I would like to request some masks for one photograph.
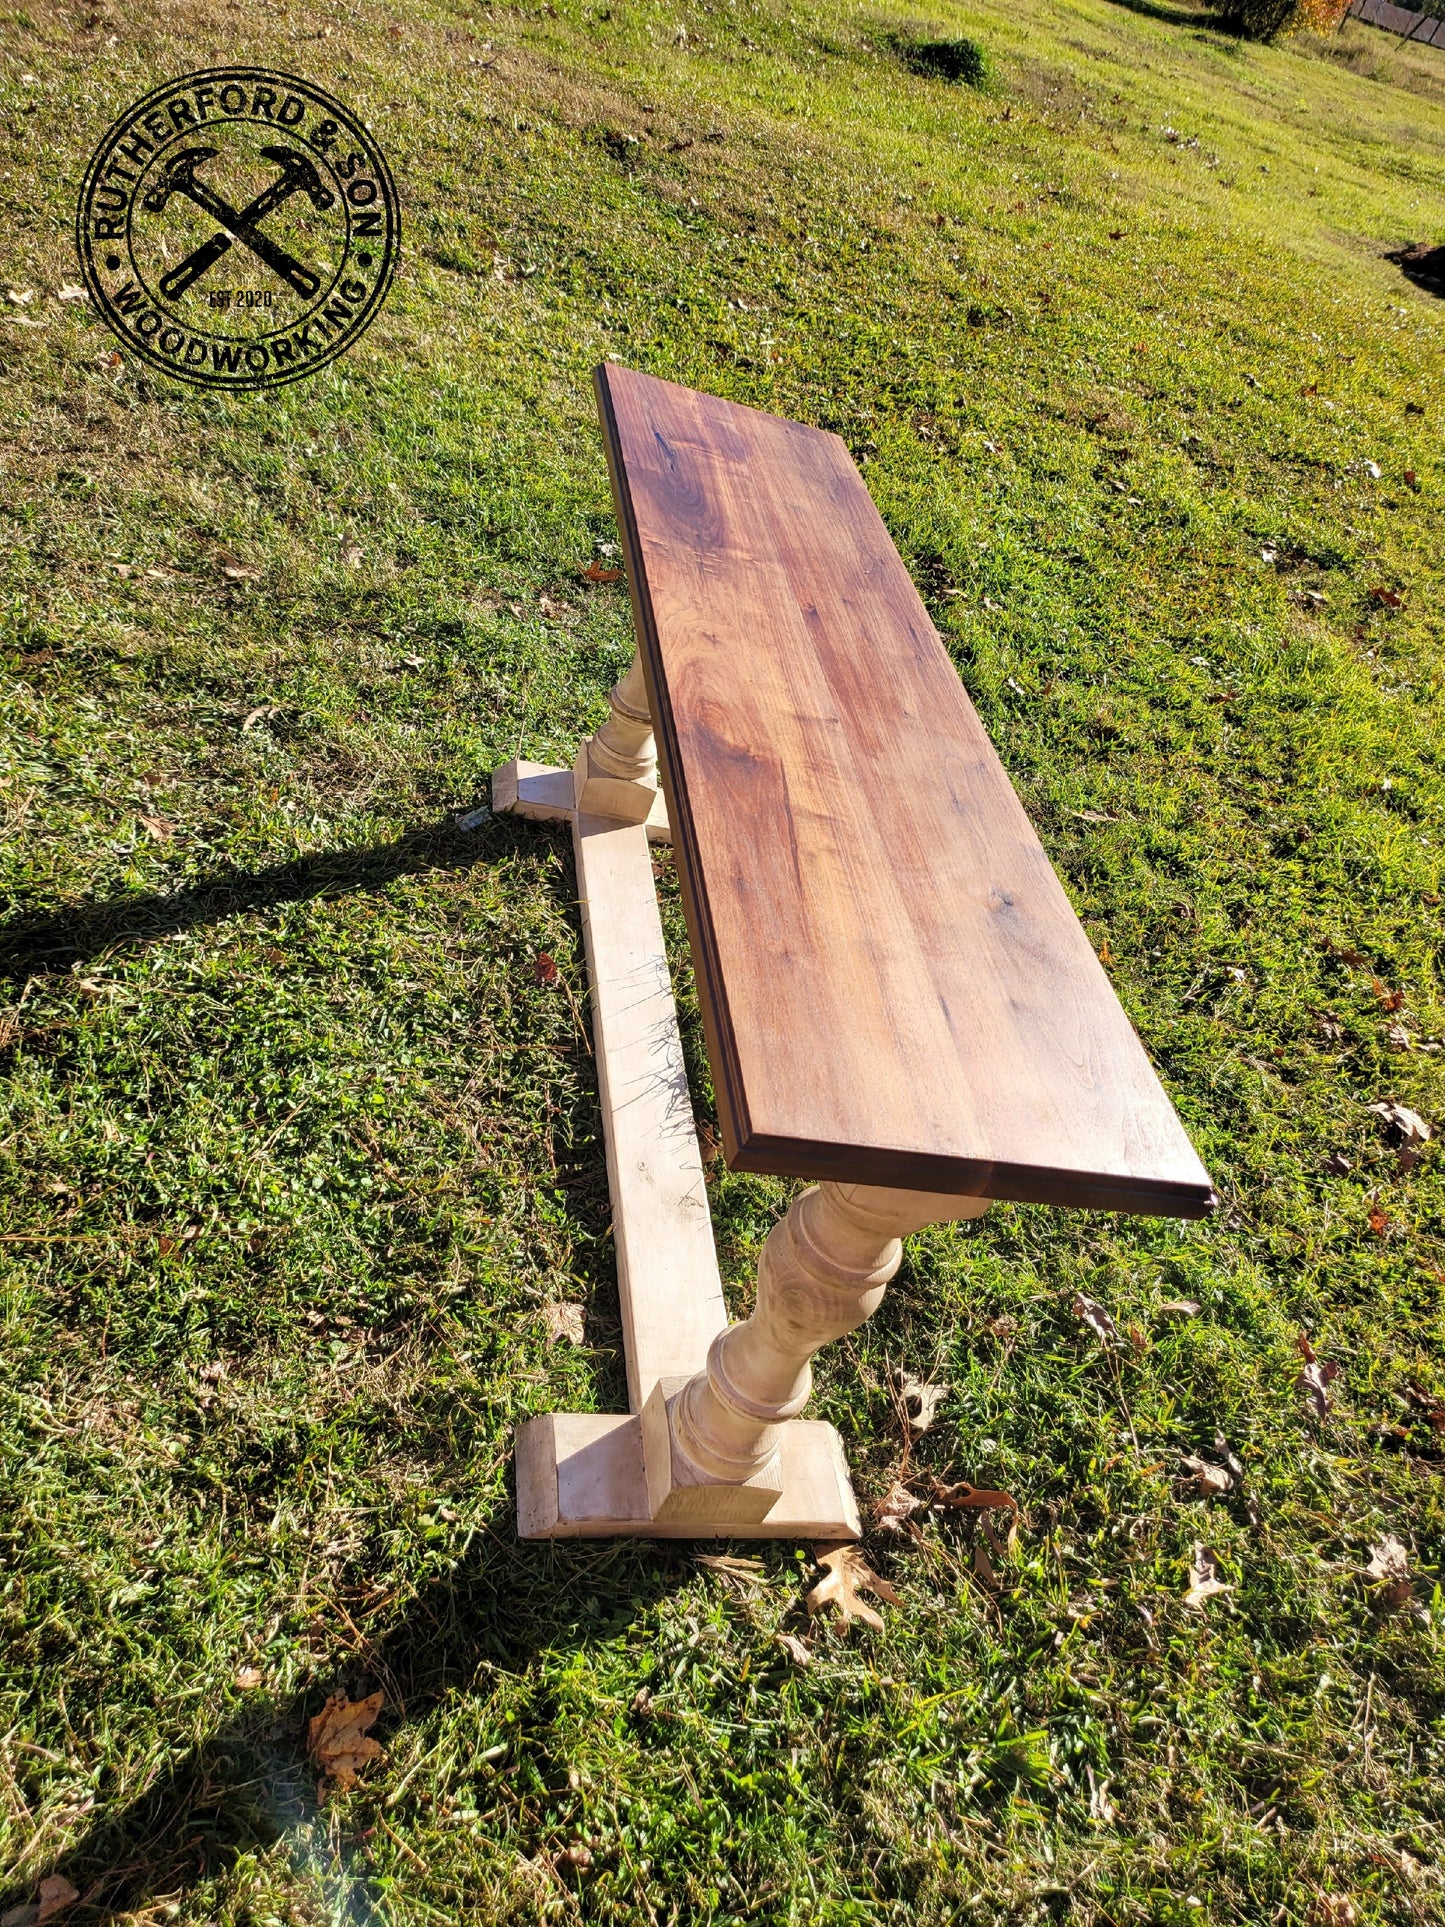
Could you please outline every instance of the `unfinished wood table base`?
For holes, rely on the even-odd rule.
[[[832,1225],[835,1212],[818,1210],[819,1189],[804,1194],[770,1236],[759,1276],[779,1283],[759,1296],[768,1320],[728,1327],[648,845],[668,838],[665,807],[655,789],[644,819],[621,820],[577,809],[578,795],[594,777],[593,738],[570,770],[517,761],[494,773],[493,811],[571,825],[591,995],[631,1412],[624,1415],[546,1414],[519,1427],[516,1456],[519,1533],[524,1538],[622,1536],[856,1539],[862,1529],[840,1439],[831,1424],[794,1417],[807,1396],[811,1352],[867,1316],[897,1264],[896,1231],[872,1239],[863,1292],[847,1236],[825,1241],[841,1267],[833,1277],[819,1256],[806,1277],[793,1253],[813,1253],[817,1223]],[[943,1199],[917,1223],[984,1200]],[[784,1331],[798,1315],[800,1291],[812,1300],[792,1339]],[[729,1351],[746,1334],[740,1368]]]

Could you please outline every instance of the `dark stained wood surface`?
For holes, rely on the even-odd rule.
[[[841,439],[830,434],[607,364],[596,381],[729,1163],[739,1169],[1088,1207],[1193,1216],[1209,1209],[1212,1186],[1082,929]]]

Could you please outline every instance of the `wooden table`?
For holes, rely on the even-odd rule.
[[[1208,1210],[1213,1189],[1032,827],[843,442],[835,435],[610,365],[598,371],[599,396],[728,1160],[736,1169],[1190,1217]]]
[[[608,364],[596,382],[640,653],[571,773],[513,764],[494,778],[494,806],[572,822],[592,986],[633,1414],[624,1418],[549,1413],[522,1426],[518,1440],[519,1527],[526,1537],[611,1533],[848,1537],[861,1525],[833,1428],[803,1419],[812,1353],[868,1316],[901,1259],[901,1236],[930,1222],[980,1216],[992,1198],[1191,1217],[1211,1209],[1212,1186],[1083,931],[844,445],[836,436]],[[768,1236],[752,1318],[726,1328],[646,843],[670,835],[675,846],[727,1159],[735,1168],[817,1179]]]

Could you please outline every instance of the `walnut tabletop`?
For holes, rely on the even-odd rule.
[[[1054,872],[843,442],[834,435],[607,364],[596,381],[727,1157],[740,1170],[1101,1209],[1199,1217],[1211,1207],[1212,1187]]]

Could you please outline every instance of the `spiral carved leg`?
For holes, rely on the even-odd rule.
[[[679,1389],[660,1387],[644,1417],[650,1493],[658,1519],[725,1513],[740,1522],[764,1518],[782,1490],[778,1429],[803,1411],[811,1391],[811,1358],[824,1344],[857,1328],[874,1312],[902,1259],[901,1237],[929,1223],[981,1215],[989,1200],[826,1182],[803,1193],[769,1234],[760,1263],[755,1311],[749,1319],[722,1332],[710,1349],[707,1368]]]

